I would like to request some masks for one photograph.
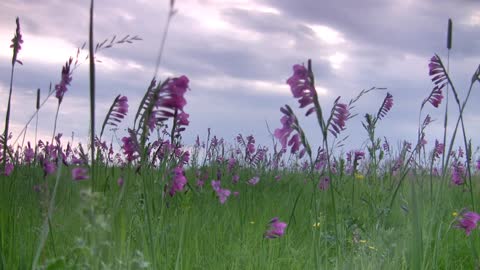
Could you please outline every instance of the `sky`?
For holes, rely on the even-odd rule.
[[[177,0],[174,5],[177,11],[171,23],[159,72],[159,79],[186,75],[190,80],[185,111],[190,114],[190,125],[183,135],[185,144],[192,144],[198,134],[205,141],[208,127],[216,135],[232,143],[237,134],[254,135],[258,143],[268,146],[272,144],[266,123],[272,130],[281,127],[279,108],[288,103],[294,109],[312,144],[317,146],[322,140],[314,115],[303,117],[305,111],[292,96],[286,81],[292,74],[292,66],[312,60],[319,100],[325,111],[330,111],[333,101],[339,96],[346,103],[364,89],[383,87],[388,90],[372,92],[360,99],[352,113],[359,115],[349,120],[342,136],[348,136],[345,147],[359,149],[364,147],[367,135],[361,124],[366,113],[376,113],[387,91],[394,96],[394,107],[377,126],[377,137],[386,137],[394,144],[403,140],[416,141],[420,105],[434,87],[427,73],[429,60],[436,52],[447,64],[446,34],[448,18],[453,19],[453,45],[449,59],[450,73],[462,101],[466,95],[472,75],[480,62],[480,2],[475,0],[326,0]],[[62,66],[88,38],[89,0],[1,0],[0,5],[0,103],[0,124],[3,130],[10,79],[12,50],[9,46],[15,30],[15,17],[19,16],[24,43],[18,57],[24,64],[15,66],[11,120],[11,128],[15,139],[35,110],[36,90],[40,87],[44,99],[50,86],[59,83]],[[120,44],[100,51],[96,56],[101,62],[96,65],[97,131],[116,94],[128,96],[130,107],[129,115],[116,132],[121,138],[133,123],[133,116],[154,74],[155,64],[171,0],[104,0],[95,2],[95,43],[114,36],[137,35],[143,39],[130,44]],[[70,140],[85,141],[89,131],[89,102],[88,63],[82,58],[60,108],[57,130]],[[475,85],[464,115],[468,136],[476,146],[479,142],[480,113],[477,109],[480,89]],[[38,138],[51,140],[58,101],[52,96],[39,111]],[[439,110],[427,105],[421,115],[430,114],[435,121],[427,130],[427,140],[431,147],[436,138],[441,139],[445,106],[443,102]],[[452,98],[449,107],[451,124],[456,118],[457,107]],[[27,131],[27,140],[34,140],[34,120]]]

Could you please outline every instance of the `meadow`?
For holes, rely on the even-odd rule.
[[[183,145],[182,134],[189,131],[188,98],[189,80],[187,76],[151,79],[140,104],[129,104],[127,96],[116,96],[107,114],[101,119],[95,117],[95,52],[140,41],[139,37],[114,38],[95,44],[93,40],[93,0],[90,11],[90,36],[87,43],[77,51],[89,49],[87,60],[79,58],[79,53],[68,60],[62,68],[61,76],[42,101],[38,94],[36,110],[20,135],[9,133],[11,96],[15,94],[14,70],[21,67],[21,48],[23,41],[19,18],[12,42],[12,73],[4,130],[1,141],[0,210],[0,269],[480,269],[480,235],[477,229],[480,161],[476,159],[462,116],[471,92],[480,80],[480,68],[474,72],[466,98],[459,95],[440,56],[434,54],[425,64],[425,77],[432,79],[432,89],[421,103],[416,143],[404,141],[397,149],[385,138],[378,138],[375,133],[394,105],[394,97],[388,92],[378,105],[378,109],[360,118],[353,113],[357,101],[368,96],[369,92],[386,90],[375,88],[364,90],[350,100],[336,99],[329,109],[320,105],[315,87],[314,63],[309,60],[304,64],[292,63],[292,76],[286,80],[293,97],[290,105],[280,105],[279,121],[272,134],[272,145],[267,147],[256,144],[254,135],[240,134],[231,140],[220,138],[210,133],[198,137],[194,145]],[[90,67],[90,141],[86,144],[73,144],[54,129],[51,137],[24,143],[21,139],[29,127],[33,131],[36,117],[48,99],[58,99],[58,112],[67,94],[77,66],[86,62]],[[444,117],[456,128],[433,143],[426,144],[425,132],[433,120],[422,113],[424,107],[432,106],[440,109],[448,97],[457,110],[459,117]],[[342,133],[349,123],[361,120],[368,143],[363,149],[344,149]],[[318,149],[313,149],[297,115],[304,114],[318,122],[318,136],[323,141]],[[104,139],[103,133],[120,125],[129,125],[126,133],[117,130],[119,141]],[[164,34],[166,39],[169,24],[175,13],[173,0]],[[123,123],[128,113],[134,116],[134,123]],[[103,123],[100,132],[95,130],[95,121]],[[451,22],[447,50],[451,49]],[[158,57],[155,75],[160,64],[161,52]]]

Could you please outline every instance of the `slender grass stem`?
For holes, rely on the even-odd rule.
[[[91,0],[90,11],[89,37],[89,58],[90,96],[90,131],[91,169],[91,176],[92,190],[95,190],[95,140],[94,142],[95,136],[95,68],[94,43],[93,29],[94,25],[94,0]]]
[[[58,118],[60,105],[62,103],[58,103],[58,104],[55,116],[54,123],[53,133],[52,135],[51,144],[53,144],[56,132]]]
[[[14,70],[14,66],[15,62],[12,63],[10,82],[9,95],[8,99],[6,116],[4,134],[3,156],[3,163],[2,167],[4,171],[5,170],[7,157],[7,149],[8,143],[9,129],[10,113],[11,105],[11,101],[13,86]]]

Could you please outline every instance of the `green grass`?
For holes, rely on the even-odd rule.
[[[339,181],[336,187],[339,238],[341,249],[340,256],[336,257],[335,236],[331,219],[327,215],[331,200],[327,191],[314,191],[311,182],[304,183],[304,175],[295,173],[285,175],[280,182],[275,182],[274,175],[264,171],[256,187],[244,183],[253,173],[247,169],[242,171],[240,184],[233,185],[227,176],[221,185],[241,193],[238,197],[231,196],[224,205],[220,204],[208,182],[202,190],[185,192],[163,198],[162,173],[157,171],[146,172],[141,176],[127,169],[123,194],[116,182],[121,170],[99,168],[97,180],[104,185],[101,191],[92,194],[89,181],[73,182],[68,174],[61,176],[47,240],[39,258],[40,269],[79,269],[145,269],[152,268],[151,246],[158,269],[316,269],[447,269],[473,269],[472,243],[479,249],[478,233],[475,229],[470,237],[466,237],[464,231],[452,228],[453,214],[469,203],[469,196],[458,187],[447,186],[438,179],[434,179],[435,201],[431,202],[428,179],[407,179],[401,189],[397,201],[389,214],[384,214],[392,191],[365,180],[356,180],[353,208],[351,202],[351,177]],[[11,177],[0,179],[0,264],[5,269],[30,269],[40,238],[55,180],[53,175],[42,181],[42,170],[29,168],[17,168]],[[285,235],[277,239],[265,239],[263,235],[271,218],[277,216],[288,223],[296,196],[303,191]],[[150,243],[145,210],[149,206],[153,243]],[[42,182],[48,184],[43,192],[34,192],[33,186]],[[147,200],[142,192],[142,176],[148,189]],[[194,185],[194,174],[191,170],[187,174],[190,184]]]

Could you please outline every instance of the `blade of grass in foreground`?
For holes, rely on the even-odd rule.
[[[58,188],[62,171],[62,167],[63,163],[61,159],[61,154],[59,159],[56,179],[54,189],[50,201],[48,211],[43,224],[39,242],[38,246],[35,253],[34,259],[32,265],[32,269],[37,269],[39,258],[44,246],[51,228],[50,224],[50,220],[52,219],[54,208],[56,195]]]
[[[90,129],[91,133],[90,136],[91,158],[91,172],[92,190],[96,189],[95,188],[95,147],[94,143],[95,133],[95,68],[93,33],[93,20],[94,0],[91,0],[90,11],[89,39],[89,47],[90,81]]]

